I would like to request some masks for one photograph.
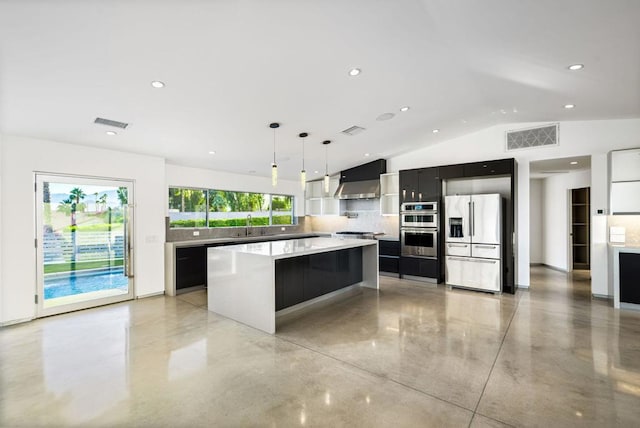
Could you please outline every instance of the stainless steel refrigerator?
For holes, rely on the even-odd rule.
[[[445,280],[448,285],[464,287],[495,292],[502,292],[502,200],[500,194],[487,194],[483,195],[469,195],[445,196]]]

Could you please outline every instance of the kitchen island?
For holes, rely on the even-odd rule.
[[[306,238],[207,248],[208,292],[208,310],[270,333],[275,333],[277,315],[287,314],[360,286],[378,289],[378,243],[374,240],[327,238]]]

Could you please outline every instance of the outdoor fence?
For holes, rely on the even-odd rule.
[[[79,262],[86,261],[93,261],[111,259],[122,259],[124,255],[124,236],[123,231],[101,232],[76,232],[75,261]],[[45,233],[43,238],[44,260],[45,264],[69,262],[73,261],[74,247],[71,231],[61,233]]]

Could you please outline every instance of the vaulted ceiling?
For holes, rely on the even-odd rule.
[[[273,134],[269,122],[280,122],[276,135],[276,155],[281,177],[295,179],[301,166],[302,144],[298,134],[306,130],[306,168],[311,179],[324,174],[325,154],[322,140],[333,140],[328,152],[330,173],[380,157],[388,157],[501,123],[640,117],[640,2],[634,0],[484,1],[419,0],[295,0],[177,1],[5,0],[0,2],[0,129],[6,133],[160,156],[175,164],[268,176],[273,156]],[[106,135],[107,127],[92,123],[97,116],[131,124],[113,136]],[[352,137],[340,132],[356,124],[366,130]],[[585,64],[582,70],[570,71],[569,64]],[[160,90],[150,86],[156,80],[166,83]],[[362,70],[357,77],[348,75],[353,67]],[[379,120],[384,113],[393,113],[392,119]]]

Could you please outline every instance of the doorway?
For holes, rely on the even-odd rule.
[[[572,266],[574,270],[589,270],[590,268],[590,189],[590,187],[571,189],[571,235],[572,261]]]
[[[36,301],[38,317],[51,315],[133,299],[134,279],[133,236],[133,182],[109,179],[55,175],[36,174],[36,240],[37,282]]]

